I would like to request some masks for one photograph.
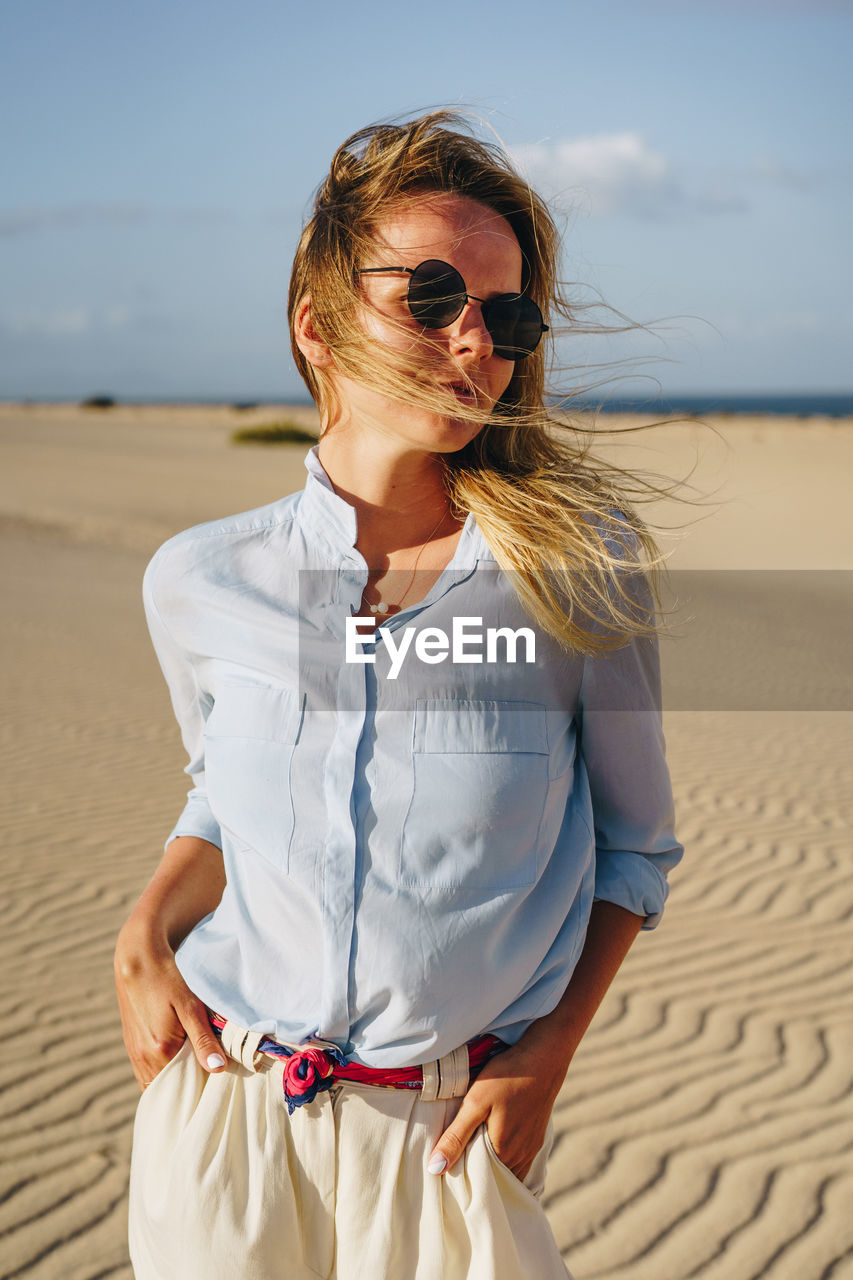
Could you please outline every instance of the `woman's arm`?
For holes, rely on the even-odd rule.
[[[502,1162],[523,1180],[543,1142],[553,1106],[575,1052],[592,1019],[641,926],[644,919],[609,901],[596,901],[593,906],[584,947],[565,993],[553,1012],[534,1021],[518,1042],[489,1061],[468,1091],[455,1118],[432,1151],[428,1169],[439,1174],[456,1163],[478,1126],[485,1121],[490,1139]]]
[[[125,1045],[139,1085],[144,1089],[189,1037],[200,1065],[207,1071],[222,1069],[226,1062],[209,1022],[204,1004],[189,990],[176,965],[174,952],[191,929],[218,905],[226,882],[221,849],[201,838],[181,835],[169,843],[158,869],[118,936],[114,962],[116,984]]]

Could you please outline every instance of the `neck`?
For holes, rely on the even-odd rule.
[[[374,550],[392,551],[400,547],[413,547],[427,539],[448,503],[444,480],[444,465],[441,456],[400,447],[397,441],[357,438],[355,434],[335,428],[321,438],[318,456],[337,493],[355,508],[358,522],[358,545],[363,553]],[[447,522],[442,522],[442,533],[447,531]]]

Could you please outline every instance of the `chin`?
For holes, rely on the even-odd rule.
[[[451,453],[460,451],[475,438],[487,423],[489,411],[483,408],[481,421],[475,421],[465,418],[413,410],[409,406],[396,404],[391,413],[382,414],[382,432],[397,441],[428,453]]]
[[[441,421],[430,434],[435,442],[432,447],[437,452],[455,452],[461,450],[475,438],[485,426],[485,422],[477,424],[467,420],[447,418]]]

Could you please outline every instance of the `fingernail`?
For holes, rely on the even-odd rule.
[[[207,1068],[212,1071],[225,1066],[225,1060],[219,1053],[212,1053],[207,1057],[206,1062]]]
[[[445,1157],[439,1153],[432,1156],[427,1165],[427,1172],[433,1175],[439,1175],[444,1171],[447,1165],[447,1161]]]

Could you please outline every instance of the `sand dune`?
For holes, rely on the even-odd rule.
[[[557,1106],[558,1137],[546,1192],[549,1214],[576,1280],[842,1280],[853,1275],[853,877],[851,871],[853,713],[827,710],[826,687],[785,710],[739,710],[734,698],[707,709],[683,701],[666,712],[668,743],[687,858],[674,876],[671,902],[660,930],[640,938],[575,1060]],[[0,730],[5,900],[0,945],[4,1037],[0,1054],[0,1276],[45,1280],[130,1279],[125,1240],[127,1162],[137,1089],[123,1052],[111,983],[111,952],[116,931],[151,871],[184,791],[183,757],[139,606],[139,581],[148,556],[169,533],[203,519],[264,502],[302,485],[304,448],[232,449],[226,439],[240,416],[226,409],[118,409],[98,415],[66,407],[0,407],[0,541],[2,545],[4,713]],[[722,439],[703,452],[699,483],[721,486],[725,505],[677,545],[677,569],[850,570],[853,538],[841,496],[853,463],[852,424],[720,420]],[[703,436],[693,428],[666,428],[656,448],[684,459]],[[820,612],[823,631],[842,610]]]
[[[853,1222],[849,1213],[853,1183],[853,987],[850,974],[853,895],[849,866],[853,789],[849,770],[853,733],[849,714],[681,713],[668,717],[668,740],[688,861],[674,877],[673,900],[658,937],[641,938],[571,1070],[559,1104],[561,1141],[550,1164],[549,1210],[577,1277],[726,1279],[853,1276]]]

